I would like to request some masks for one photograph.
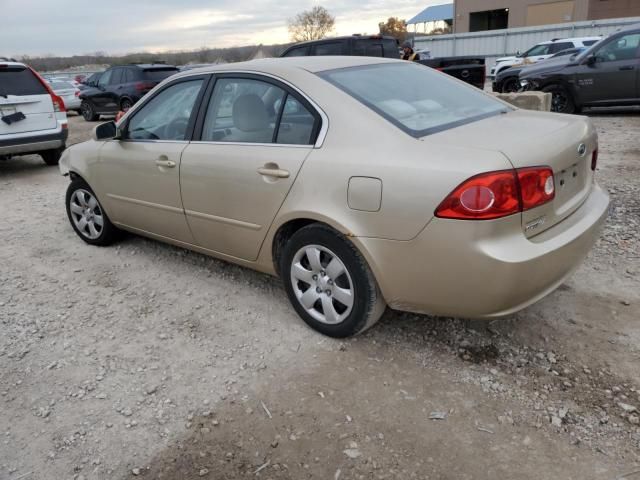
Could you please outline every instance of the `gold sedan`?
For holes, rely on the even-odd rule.
[[[378,320],[387,305],[395,309],[451,316],[493,318],[508,315],[533,303],[557,288],[591,249],[607,213],[608,197],[594,180],[597,157],[597,136],[588,118],[518,110],[474,88],[424,66],[389,59],[356,57],[302,57],[260,60],[188,71],[171,77],[151,91],[119,121],[97,125],[92,140],[66,149],[60,163],[62,173],[71,177],[65,204],[72,228],[87,244],[109,245],[122,229],[280,276],[294,308],[307,324],[328,336],[343,337],[363,331]]]

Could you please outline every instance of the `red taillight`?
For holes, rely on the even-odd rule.
[[[75,97],[79,97],[81,93],[80,89],[79,91],[78,89],[75,93]]]
[[[555,189],[553,171],[547,167],[534,167],[532,168],[523,168],[517,170],[518,179],[520,188],[523,211],[531,209],[546,203],[554,198],[555,194]]]
[[[137,82],[134,84],[134,88],[139,92],[145,92],[151,90],[157,84],[150,82]]]
[[[555,194],[555,189],[553,173],[549,167],[532,167],[512,170],[489,172],[472,177],[456,188],[440,205],[435,211],[435,215],[440,218],[485,220],[499,218],[521,212],[541,205],[553,199]]]
[[[32,68],[28,67],[30,71],[34,74],[45,88],[51,97],[53,103],[54,111],[57,112],[66,112],[65,106],[63,101],[60,97],[55,94],[48,83]]]
[[[592,155],[591,164],[591,170],[594,171],[596,170],[598,157],[598,148],[597,148],[593,151]]]
[[[486,173],[471,178],[460,185],[444,200],[436,210],[435,215],[442,218],[465,219],[493,219],[520,212],[520,205],[517,184],[517,178],[513,170],[506,170]]]

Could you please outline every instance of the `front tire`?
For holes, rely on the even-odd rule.
[[[119,231],[110,221],[106,213],[102,208],[95,194],[86,182],[79,177],[71,181],[67,189],[66,196],[66,209],[69,220],[74,230],[78,236],[88,244],[100,246],[106,246],[111,244],[117,239]]]
[[[519,78],[517,77],[507,78],[503,83],[502,88],[502,93],[515,93],[519,91],[520,89]]]
[[[295,232],[285,246],[279,262],[280,271],[287,294],[294,308],[301,318],[312,328],[328,336],[339,338],[348,337],[362,332],[374,325],[384,312],[386,305],[374,277],[365,260],[352,243],[342,235],[327,226],[320,224],[311,224]]]
[[[80,110],[85,121],[96,121],[99,119],[99,115],[97,115],[93,106],[90,102],[86,101],[82,101]]]
[[[572,97],[568,90],[563,85],[550,85],[543,88],[542,91],[548,93],[552,93],[551,111],[558,113],[571,114],[576,111],[576,106]]]

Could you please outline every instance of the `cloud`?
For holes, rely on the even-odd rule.
[[[85,3],[67,0],[0,0],[3,17],[0,33],[0,55],[71,55],[102,51],[113,54],[122,54],[137,51],[185,50],[203,47],[221,47],[252,44],[288,43],[287,19],[319,3],[310,1],[300,2],[289,0],[254,0],[250,1],[216,0],[111,0],[107,2]],[[330,0],[322,3],[336,18],[336,34],[367,33],[377,32],[377,24],[391,16],[407,18],[416,14],[429,4],[442,3],[435,0],[373,0],[363,5],[360,0]]]

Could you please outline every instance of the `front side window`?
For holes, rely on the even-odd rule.
[[[282,102],[286,94],[284,90],[272,84],[258,80],[245,78],[222,78],[217,81],[206,113],[202,136],[202,141],[265,143],[272,143],[279,113],[278,107]]]
[[[508,107],[472,87],[461,85],[454,80],[430,68],[410,62],[359,66],[320,72],[319,75],[411,135],[419,137],[508,111]]]
[[[550,49],[550,45],[548,44],[544,44],[546,45],[538,45],[532,48],[523,55],[525,57],[537,56],[541,55],[545,55],[549,54]]]
[[[197,79],[174,84],[163,90],[146,103],[140,110],[136,112],[129,122],[127,129],[127,138],[133,140],[186,140],[187,127],[197,98],[202,85],[203,79]]]
[[[603,45],[596,51],[595,55],[598,62],[608,62],[624,60],[631,60],[637,58],[639,45],[640,45],[640,33],[635,33],[622,36],[616,39],[614,39]]]
[[[286,57],[307,56],[308,54],[309,47],[307,46],[303,46],[305,47],[300,47],[294,48],[288,51],[284,56],[285,57]]]
[[[106,70],[100,77],[97,84],[98,86],[103,88],[110,84],[110,82],[113,72],[113,70]]]

